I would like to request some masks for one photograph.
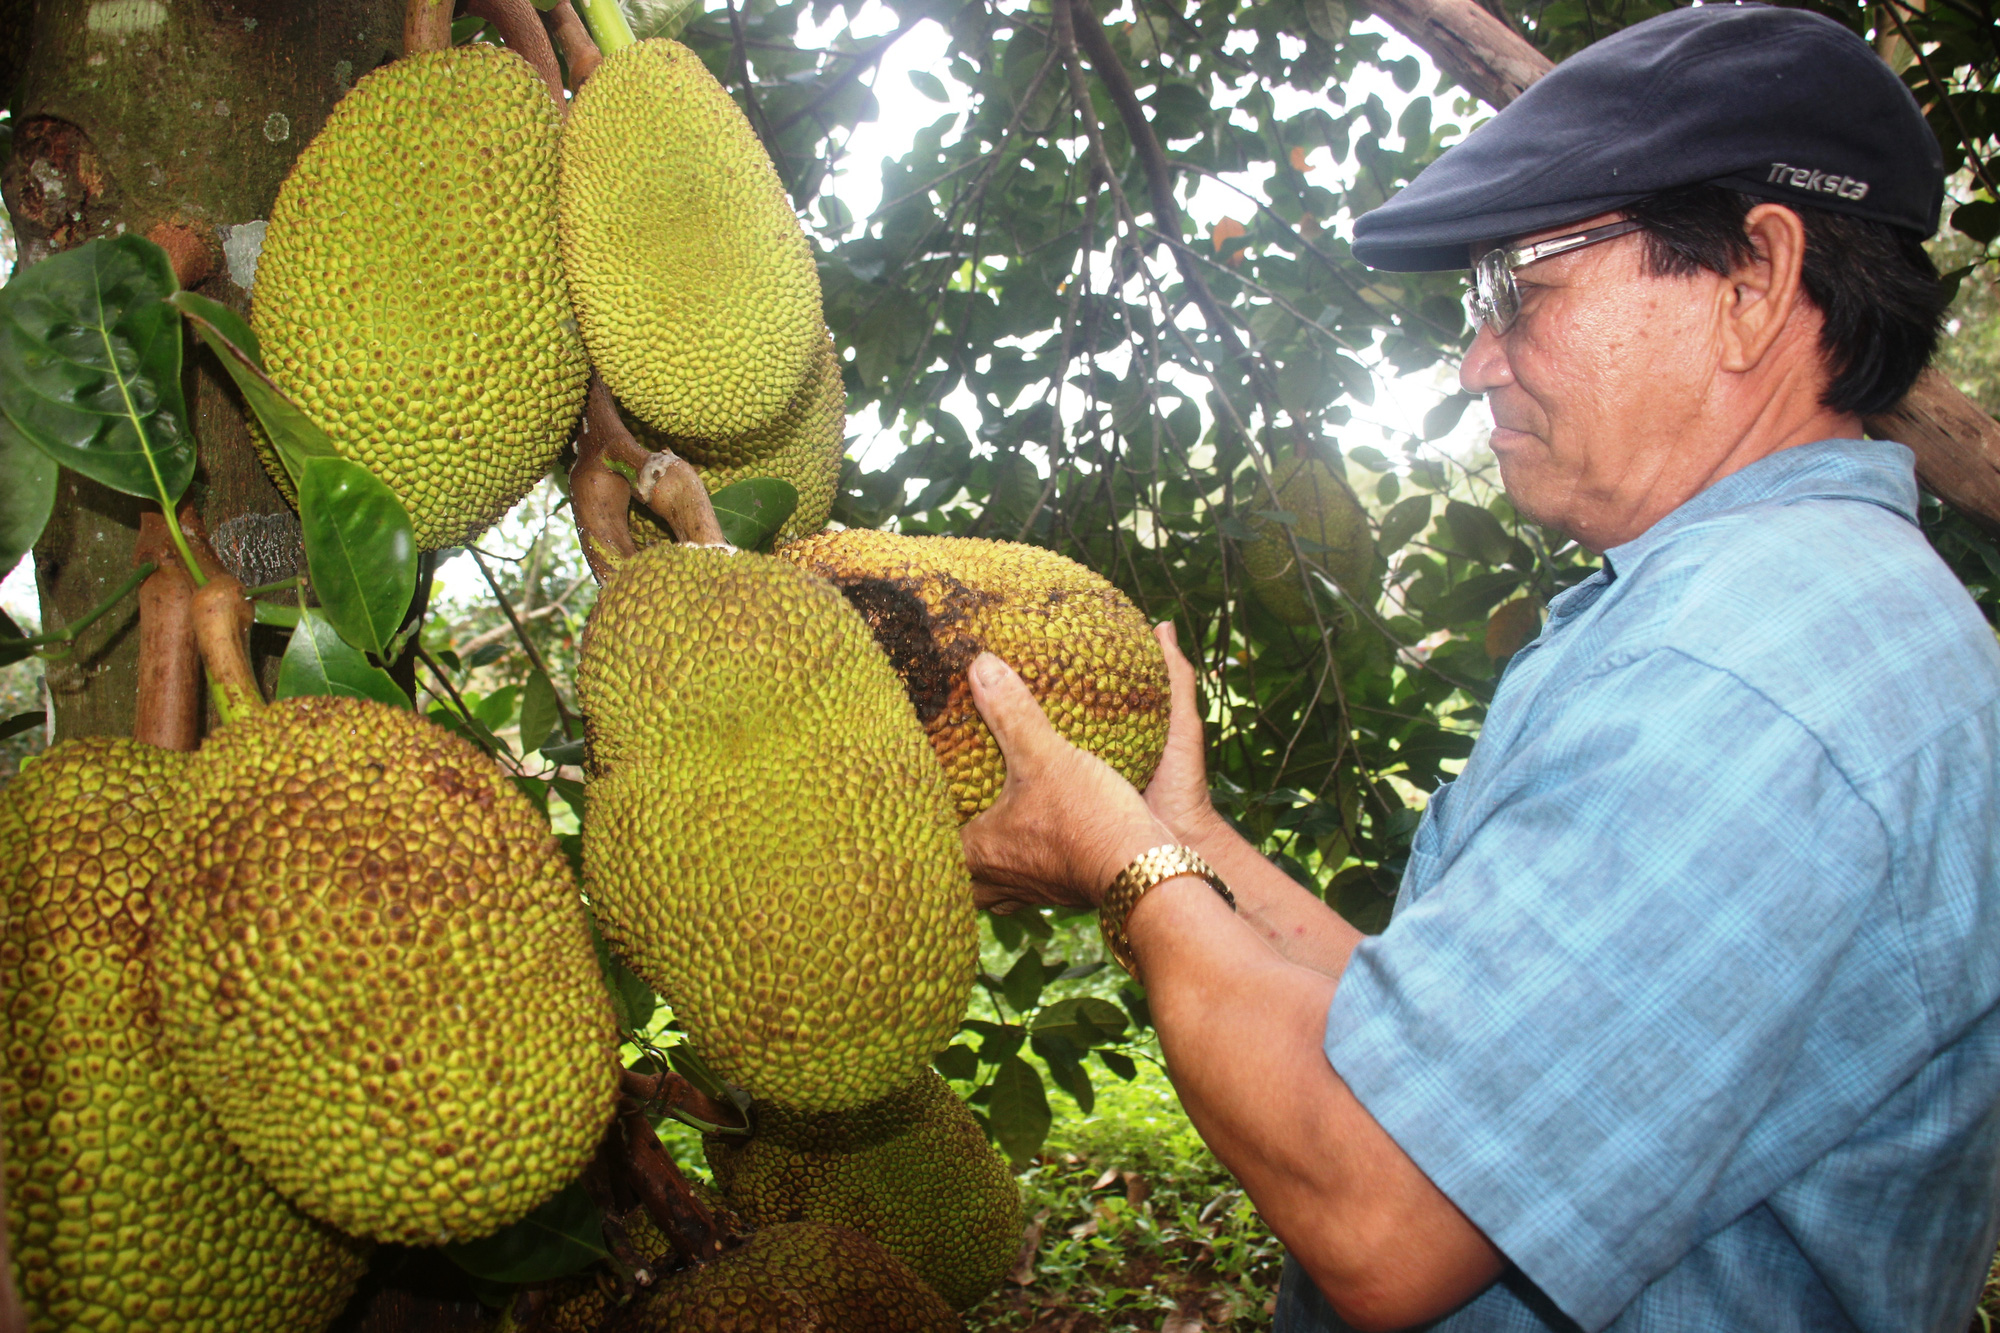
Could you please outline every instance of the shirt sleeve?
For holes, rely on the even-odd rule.
[[[1432,885],[1356,951],[1330,1007],[1324,1048],[1335,1071],[1395,1141],[1537,1287],[1586,1330],[1604,1327],[1649,1282],[1844,1137],[1887,1092],[1864,1073],[1842,1086],[1802,1054],[1827,991],[1854,984],[1856,931],[1887,882],[1888,850],[1882,826],[1813,736],[1792,717],[1726,671],[1662,650],[1574,685],[1547,726],[1480,778],[1480,792],[1452,791],[1443,844],[1428,818],[1416,854],[1447,858]],[[1905,972],[1908,961],[1883,957],[1865,966]],[[1800,1094],[1808,1072],[1825,1095]],[[1875,1082],[1908,1076],[1884,1067]]]

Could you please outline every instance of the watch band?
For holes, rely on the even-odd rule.
[[[1216,872],[1194,850],[1178,844],[1162,844],[1142,852],[1116,876],[1100,903],[1099,925],[1107,949],[1115,961],[1129,974],[1138,977],[1137,967],[1125,924],[1132,909],[1148,891],[1169,879],[1189,874],[1204,879],[1235,912],[1236,899]]]

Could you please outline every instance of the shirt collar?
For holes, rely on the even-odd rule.
[[[1815,499],[1854,500],[1878,505],[1916,524],[1918,496],[1913,453],[1904,446],[1887,440],[1831,439],[1782,449],[1725,477],[1689,499],[1635,539],[1604,551],[1606,566],[1614,572],[1633,565],[1655,547],[1691,524],[1745,508]]]

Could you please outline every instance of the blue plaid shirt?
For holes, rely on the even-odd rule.
[[[1373,1117],[1512,1262],[1507,1277],[1435,1327],[1455,1333],[1563,1329],[1745,1333],[1914,1330],[1962,1333],[2000,1231],[2000,658],[1994,633],[1916,528],[1912,455],[1892,442],[1836,440],[1785,450],[1727,477],[1606,557],[1606,567],[1553,602],[1544,632],[1512,660],[1464,773],[1430,798],[1387,932],[1359,946],[1330,1007],[1324,1050]],[[1281,1331],[1342,1328],[1295,1268],[1281,1298]]]

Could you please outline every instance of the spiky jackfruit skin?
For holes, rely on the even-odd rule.
[[[577,419],[590,375],[558,253],[556,191],[559,116],[541,81],[521,58],[494,45],[478,44],[402,59],[363,78],[336,106],[324,129],[300,154],[273,207],[254,285],[253,321],[269,373],[346,456],[369,467],[410,510],[417,546],[428,551],[465,541],[503,514],[546,473]],[[290,478],[260,434],[259,449],[277,485],[295,500]]]
[[[950,1307],[905,1264],[861,1233],[841,1227],[805,1222],[768,1227],[755,1232],[734,1252],[661,1283],[608,1326],[617,1333],[951,1333],[963,1326]]]
[[[798,494],[797,506],[774,535],[782,541],[818,532],[827,523],[835,497],[845,449],[845,394],[838,355],[830,336],[825,337],[801,388],[777,419],[764,428],[733,440],[713,441],[666,436],[637,421],[628,421],[637,439],[649,449],[669,449],[693,463],[710,494],[740,480],[766,476],[790,482]],[[650,511],[635,501],[630,512],[630,528],[635,544],[641,548],[671,538],[670,532]]]
[[[338,1314],[365,1265],[364,1246],[305,1216],[252,1170],[163,1050],[148,959],[162,913],[178,821],[185,816],[187,756],[123,740],[95,738],[64,743],[18,775],[0,795],[0,1084],[0,1134],[4,1134],[8,1226],[17,1287],[26,1302],[31,1333],[86,1329],[109,1333],[221,1329],[278,1333],[324,1328]]]
[[[821,534],[779,547],[776,555],[833,582],[864,615],[890,657],[949,776],[959,819],[968,820],[994,802],[1005,780],[1004,762],[997,743],[974,706],[965,669],[982,649],[992,651],[1020,673],[1060,734],[1097,755],[1138,787],[1148,782],[1164,748],[1169,711],[1169,687],[1163,655],[1140,611],[1108,581],[1080,564],[1040,547],[979,539],[906,535],[855,529]]]
[[[909,1082],[956,1029],[973,975],[977,947],[968,876],[944,779],[888,663],[863,621],[831,586],[778,559],[746,552],[661,544],[633,556],[601,593],[586,628],[578,679],[593,775],[583,832],[585,889],[615,950],[670,1003],[712,1069],[755,1094],[815,1110],[859,1106]]]
[[[809,1113],[769,1102],[758,1105],[756,1134],[746,1141],[711,1135],[705,1141],[708,1162],[733,1205],[753,1227],[802,1220],[847,1226],[871,1237],[907,1264],[956,1309],[968,1308],[995,1290],[1013,1261],[1020,1239],[1019,1196],[1013,1173],[991,1147],[964,1104],[935,1072],[926,1071],[915,1083],[874,1104],[849,1112]]]
[[[618,400],[647,423],[672,435],[719,439],[758,430],[779,414],[798,389],[824,331],[813,255],[775,170],[742,112],[694,54],[677,42],[656,38],[627,47],[606,59],[574,100],[561,151],[562,252],[590,359]]]
[[[190,776],[205,802],[180,855],[180,887],[159,950],[163,1018],[172,1051],[250,1163],[308,1212],[358,1236],[418,1245],[476,1238],[515,1221],[565,1184],[587,1163],[612,1112],[618,1074],[615,1021],[575,884],[542,816],[495,765],[459,738],[407,711],[361,700],[315,697],[284,700],[223,728],[195,757]]]
[[[1296,516],[1290,531],[1309,566],[1316,566],[1353,598],[1373,605],[1376,551],[1367,515],[1347,484],[1324,460],[1310,454],[1281,462],[1272,475],[1279,508]],[[1253,538],[1242,547],[1242,557],[1255,595],[1274,616],[1288,624],[1311,625],[1316,618],[1286,527],[1271,518],[1252,516]]]

